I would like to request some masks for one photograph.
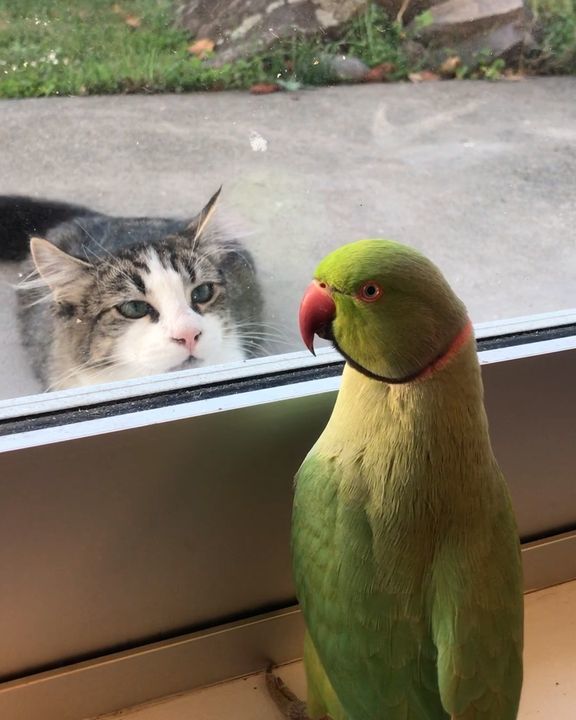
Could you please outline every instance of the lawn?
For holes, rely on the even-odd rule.
[[[106,0],[0,0],[0,96],[5,97],[170,91],[175,92],[202,89],[245,88],[259,82],[280,80],[289,84],[323,84],[327,80],[317,56],[327,48],[314,41],[286,42],[262,55],[215,69],[188,51],[192,38],[174,25],[171,0],[125,0],[120,3]],[[394,59],[399,69],[395,74],[400,77],[406,72],[402,62],[398,29],[376,8],[369,15],[361,18],[346,29],[344,41],[354,43],[359,56],[365,56],[369,65]]]
[[[354,55],[371,67],[387,63],[387,80],[404,79],[421,68],[409,60],[404,48],[405,31],[399,25],[388,20],[380,8],[373,6],[344,29],[339,39],[295,40],[281,43],[265,53],[221,68],[214,68],[188,51],[193,39],[174,25],[172,0],[124,0],[118,3],[107,0],[0,0],[0,97],[18,97],[146,92],[178,92],[194,90],[244,88],[263,82],[278,82],[286,88],[323,84],[334,80],[321,58],[341,51]],[[539,68],[552,72],[576,72],[576,0],[531,0],[545,25],[536,56],[547,61]],[[498,65],[479,74],[485,77],[498,76],[502,65]]]
[[[104,93],[169,90],[208,86],[215,80],[198,59],[189,56],[187,49],[189,42],[186,33],[174,28],[171,21],[171,0],[128,0],[122,4],[101,0],[0,0],[0,95],[7,97]]]

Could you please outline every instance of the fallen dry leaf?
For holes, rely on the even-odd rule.
[[[141,20],[138,16],[128,14],[124,16],[124,22],[129,26],[135,29],[141,26]]]
[[[202,59],[212,52],[215,46],[214,41],[208,38],[203,38],[196,41],[187,48],[189,53],[201,59]]]
[[[459,56],[450,56],[441,64],[440,69],[441,74],[446,76],[450,76],[454,75],[457,69],[461,65],[461,60]]]
[[[275,83],[259,83],[251,86],[250,91],[252,94],[261,95],[277,92],[281,90],[281,86]]]
[[[115,3],[112,7],[112,12],[116,14],[124,14],[124,10],[122,8],[119,4]]]
[[[516,71],[510,68],[509,68],[504,71],[504,79],[511,81],[521,81],[526,79],[526,75],[520,71]]]
[[[440,76],[438,74],[431,71],[424,70],[424,71],[409,74],[409,80],[414,83],[427,82],[432,81],[436,81],[440,80]]]
[[[364,75],[363,80],[365,82],[382,82],[388,80],[390,75],[395,71],[395,67],[392,63],[386,62],[372,68]]]

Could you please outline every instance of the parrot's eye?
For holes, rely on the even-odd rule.
[[[377,300],[382,296],[383,292],[382,288],[374,281],[368,281],[363,284],[359,290],[358,297],[362,300],[366,302],[373,302]]]

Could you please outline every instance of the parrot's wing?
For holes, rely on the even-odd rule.
[[[306,460],[298,475],[293,517],[293,544],[294,576],[309,635],[305,657],[307,675],[310,682],[309,706],[313,719],[326,713],[335,720],[406,720],[412,716],[432,720],[447,720],[448,715],[442,707],[437,684],[436,651],[430,638],[428,618],[421,593],[407,594],[402,592],[404,571],[407,565],[405,553],[390,547],[375,548],[371,523],[363,504],[341,502],[336,479],[339,467],[312,456]]]
[[[438,651],[438,679],[442,703],[454,720],[516,720],[522,679],[523,611],[521,572],[516,530],[510,511],[504,501],[505,509],[483,533],[470,533],[467,540],[461,536],[445,543],[435,562],[435,592],[432,619],[434,640]],[[470,545],[470,536],[480,539]]]
[[[304,661],[307,683],[307,708],[310,720],[325,718],[329,716],[330,720],[348,720],[348,717],[342,706],[338,697],[335,692],[323,666],[308,632],[305,636],[304,649]]]

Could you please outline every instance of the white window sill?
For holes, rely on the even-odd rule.
[[[547,717],[556,720],[573,720],[576,703],[576,581],[526,595],[525,679],[521,707],[518,720],[540,720]],[[207,720],[281,720],[282,717],[266,694],[262,675],[254,675],[164,700],[108,717],[118,720],[125,717],[129,720]],[[300,697],[305,697],[305,682],[302,664],[298,662],[283,667],[279,674]]]

